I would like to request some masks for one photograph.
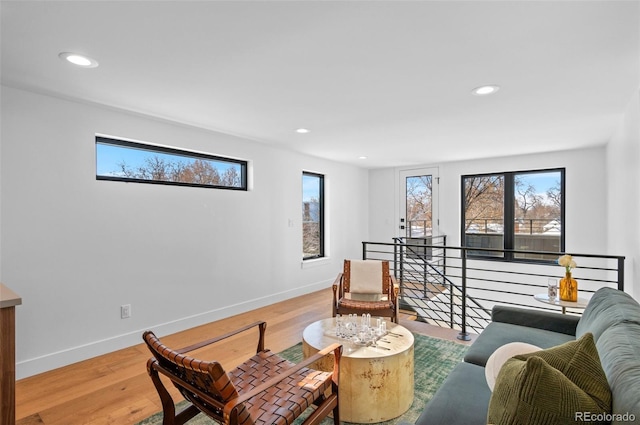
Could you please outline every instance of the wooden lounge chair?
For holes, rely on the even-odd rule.
[[[342,345],[334,344],[297,364],[292,363],[264,348],[264,337],[267,323],[260,321],[220,336],[177,350],[167,347],[149,330],[142,336],[153,356],[147,363],[147,369],[161,399],[164,414],[163,425],[182,425],[201,412],[222,424],[242,424],[289,425],[309,407],[316,406],[304,421],[304,425],[317,424],[332,411],[335,425],[339,425],[338,385],[339,363],[342,351]],[[228,372],[217,362],[200,360],[183,354],[221,341],[255,327],[260,329],[256,354],[236,368]],[[174,401],[159,376],[163,375],[171,380],[190,405],[177,414]],[[334,367],[332,372],[317,371],[307,367],[313,363],[333,353]]]
[[[344,260],[344,267],[343,272],[339,273],[333,285],[333,317],[337,314],[361,314],[368,313],[374,316],[383,316],[390,317],[393,322],[398,323],[398,296],[399,288],[394,277],[390,274],[389,261],[367,260]]]

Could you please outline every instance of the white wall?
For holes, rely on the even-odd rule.
[[[17,344],[18,378],[138,343],[143,329],[151,328],[163,335],[330,285],[344,258],[360,256],[361,240],[388,241],[397,233],[399,197],[398,169],[388,168],[368,171],[270,147],[259,143],[86,104],[72,102],[2,86],[2,129],[0,151],[0,279],[23,297],[23,305],[17,308]],[[464,174],[563,167],[567,168],[567,250],[582,253],[627,255],[627,290],[640,294],[632,279],[640,258],[638,167],[640,163],[640,99],[636,93],[614,140],[605,148],[426,165],[439,168],[441,233],[448,234],[450,244],[459,244],[460,176]],[[251,160],[254,189],[246,192],[95,181],[95,132]],[[322,172],[327,178],[330,259],[301,268],[301,170]],[[119,319],[120,304],[132,304],[133,318]],[[183,293],[196,294],[183,301]]]
[[[2,198],[1,194],[2,180],[2,131],[0,130],[0,235],[2,234]],[[2,239],[0,236],[0,259],[1,261],[2,255]],[[2,99],[3,86],[0,84],[0,99]],[[0,281],[1,283],[2,269],[2,262],[0,261]],[[2,114],[0,113],[0,129],[3,128],[2,121]],[[0,106],[0,111],[1,113],[1,104]]]
[[[392,242],[392,238],[398,236],[398,231],[399,221],[398,217],[399,205],[398,195],[399,191],[397,170],[392,168],[369,170],[369,240],[377,242]]]
[[[342,258],[360,256],[360,243],[367,235],[368,174],[366,170],[274,148],[253,141],[164,122],[93,105],[78,103],[6,87],[2,91],[1,199],[1,280],[22,296],[24,304],[17,309],[17,374],[19,378],[141,342],[141,331],[151,328],[163,335],[329,286],[341,268]],[[253,189],[248,192],[101,181],[95,179],[95,132],[249,160],[253,169]],[[301,268],[301,173],[304,169],[326,174],[330,259]],[[132,318],[120,320],[121,304],[132,304]]]
[[[556,168],[562,167],[566,168],[566,251],[581,254],[603,254],[624,255],[624,252],[613,252],[607,249],[607,217],[606,192],[605,147],[598,148],[540,154],[444,163],[425,165],[424,168],[437,168],[440,179],[438,202],[438,208],[440,223],[440,234],[447,235],[447,245],[460,246],[461,194],[461,175]],[[398,214],[401,194],[399,174],[403,169],[390,169],[370,170],[370,235],[375,235],[375,240],[389,242],[397,233]],[[390,221],[393,226],[382,226]]]
[[[633,295],[636,299],[640,298],[640,241],[640,175],[640,93],[636,92],[633,96],[624,115],[617,132],[607,147],[608,192],[607,208],[608,212],[608,245],[610,250],[626,256],[625,265],[625,290]]]
[[[460,246],[461,189],[461,175],[484,173],[542,169],[564,167],[566,171],[566,250],[583,254],[608,254],[606,246],[607,237],[606,179],[605,147],[597,148],[557,152],[542,154],[505,157],[424,165],[438,168],[440,178],[439,201],[440,234],[446,234],[450,245]],[[397,231],[398,215],[400,198],[397,177],[400,169],[379,169],[369,171],[370,187],[370,236],[379,240],[390,241]],[[385,227],[377,227],[388,220],[395,225]],[[395,182],[389,183],[392,176]],[[601,201],[591,202],[592,198]],[[621,253],[610,253],[616,255],[624,255]]]

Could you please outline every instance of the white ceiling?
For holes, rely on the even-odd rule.
[[[103,104],[244,137],[309,154],[366,167],[398,166],[602,145],[612,136],[633,94],[639,87],[639,1],[568,1],[131,1],[127,2],[71,1],[1,1],[2,82],[6,85]],[[84,53],[100,61],[96,69],[79,69],[61,61],[57,54],[64,51]],[[488,83],[502,86],[494,96],[473,96],[470,89]],[[304,136],[293,131],[301,126],[312,130]]]

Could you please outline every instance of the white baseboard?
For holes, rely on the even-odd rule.
[[[21,379],[105,354],[142,343],[141,335],[144,331],[150,329],[159,336],[163,336],[182,331],[231,316],[249,311],[291,298],[327,288],[334,280],[327,280],[302,287],[250,300],[240,303],[178,319],[170,322],[156,324],[124,334],[117,335],[66,349],[25,360],[16,362],[16,379]]]

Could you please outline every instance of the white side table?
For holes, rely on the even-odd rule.
[[[562,301],[557,297],[553,299],[549,299],[548,294],[538,294],[534,296],[535,300],[544,303],[551,305],[558,306],[562,307],[562,313],[566,315],[566,308],[571,308],[584,309],[588,304],[589,300],[584,298],[578,298],[576,302]]]

